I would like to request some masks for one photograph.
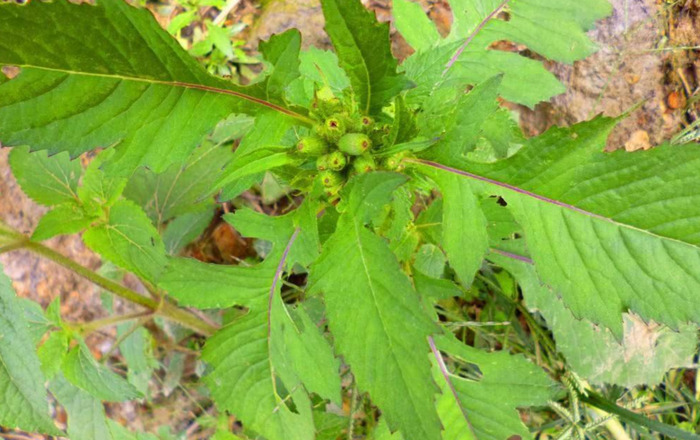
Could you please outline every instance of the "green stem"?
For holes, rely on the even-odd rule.
[[[616,415],[629,423],[661,434],[670,438],[674,438],[684,440],[700,440],[700,436],[649,418],[619,406],[589,389],[587,396],[580,396],[581,401],[600,409],[608,413]]]
[[[140,318],[153,315],[153,311],[142,311],[133,313],[121,315],[115,315],[100,319],[84,323],[68,323],[69,327],[78,332],[83,336],[86,336],[91,333],[101,329],[107,327],[134,320]]]
[[[163,300],[159,301],[146,297],[111,280],[102,276],[55,251],[39,243],[33,242],[25,238],[17,248],[23,248],[49,259],[62,266],[74,272],[119,297],[152,310],[156,314],[185,326],[205,336],[209,336],[215,332],[217,328],[202,320],[189,312]]]

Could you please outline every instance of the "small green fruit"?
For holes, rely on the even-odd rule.
[[[308,136],[300,139],[298,142],[296,147],[298,152],[307,155],[318,156],[323,154],[328,151],[328,146],[324,140],[316,136]]]
[[[363,116],[360,120],[360,125],[361,123],[362,130],[364,133],[368,133],[371,130],[374,125],[374,121],[371,117],[367,116]]]
[[[319,156],[316,161],[316,166],[317,170],[322,171],[324,171],[330,169],[330,154],[324,154],[326,155]]]
[[[319,173],[319,177],[323,186],[329,188],[337,186],[342,184],[344,180],[342,174],[335,171],[327,170]]]
[[[370,138],[367,135],[359,133],[350,133],[341,138],[338,144],[340,151],[353,156],[358,156],[364,153],[370,149],[372,145]]]
[[[376,170],[377,166],[375,161],[373,157],[369,155],[365,154],[355,159],[353,163],[353,170],[359,174],[366,173]]]
[[[315,127],[316,132],[330,143],[336,143],[346,132],[345,117],[340,114],[336,114],[324,120],[324,123]]]
[[[342,152],[338,151],[334,151],[328,155],[328,165],[330,169],[336,171],[340,171],[344,169],[347,164],[347,160],[345,156]]]

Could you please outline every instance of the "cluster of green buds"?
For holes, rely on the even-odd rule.
[[[353,112],[345,111],[350,105],[345,105],[326,90],[318,90],[311,114],[319,121],[313,128],[310,134],[299,139],[296,145],[297,153],[314,160],[318,172],[317,176],[329,200],[335,199],[338,193],[348,179],[354,175],[371,172],[380,169],[398,170],[400,166],[400,158],[394,157],[379,159],[383,141],[389,128],[388,125],[375,124],[373,118]]]

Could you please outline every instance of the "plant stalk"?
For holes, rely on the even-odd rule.
[[[33,242],[25,237],[12,249],[24,248],[53,261],[58,264],[72,271],[119,297],[149,309],[158,315],[187,327],[205,336],[210,336],[218,329],[188,311],[178,307],[163,299],[159,301],[142,295],[111,280],[102,276],[55,251],[39,243]]]

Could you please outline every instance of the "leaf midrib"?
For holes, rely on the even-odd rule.
[[[427,166],[465,177],[509,190],[521,195],[552,205],[596,219],[610,223],[620,228],[636,231],[653,237],[663,241],[674,242],[700,252],[700,246],[674,238],[660,235],[651,231],[634,226],[626,223],[622,223],[611,218],[585,210],[574,205],[550,198],[524,189],[514,185],[466,171],[458,169],[432,161],[421,159],[405,159],[406,162]]]
[[[39,66],[27,64],[11,64],[22,69],[27,68],[62,73],[69,75],[103,78],[118,80],[122,81],[137,82],[153,85],[159,85],[196,90],[212,93],[233,96],[270,109],[289,116],[302,122],[308,125],[313,124],[313,121],[307,117],[286,108],[262,99],[240,92],[207,85],[180,81],[167,81],[150,78],[128,76],[116,74],[105,74],[93,72],[82,72],[65,69],[57,69],[44,66]],[[1,61],[0,65],[5,65]]]

